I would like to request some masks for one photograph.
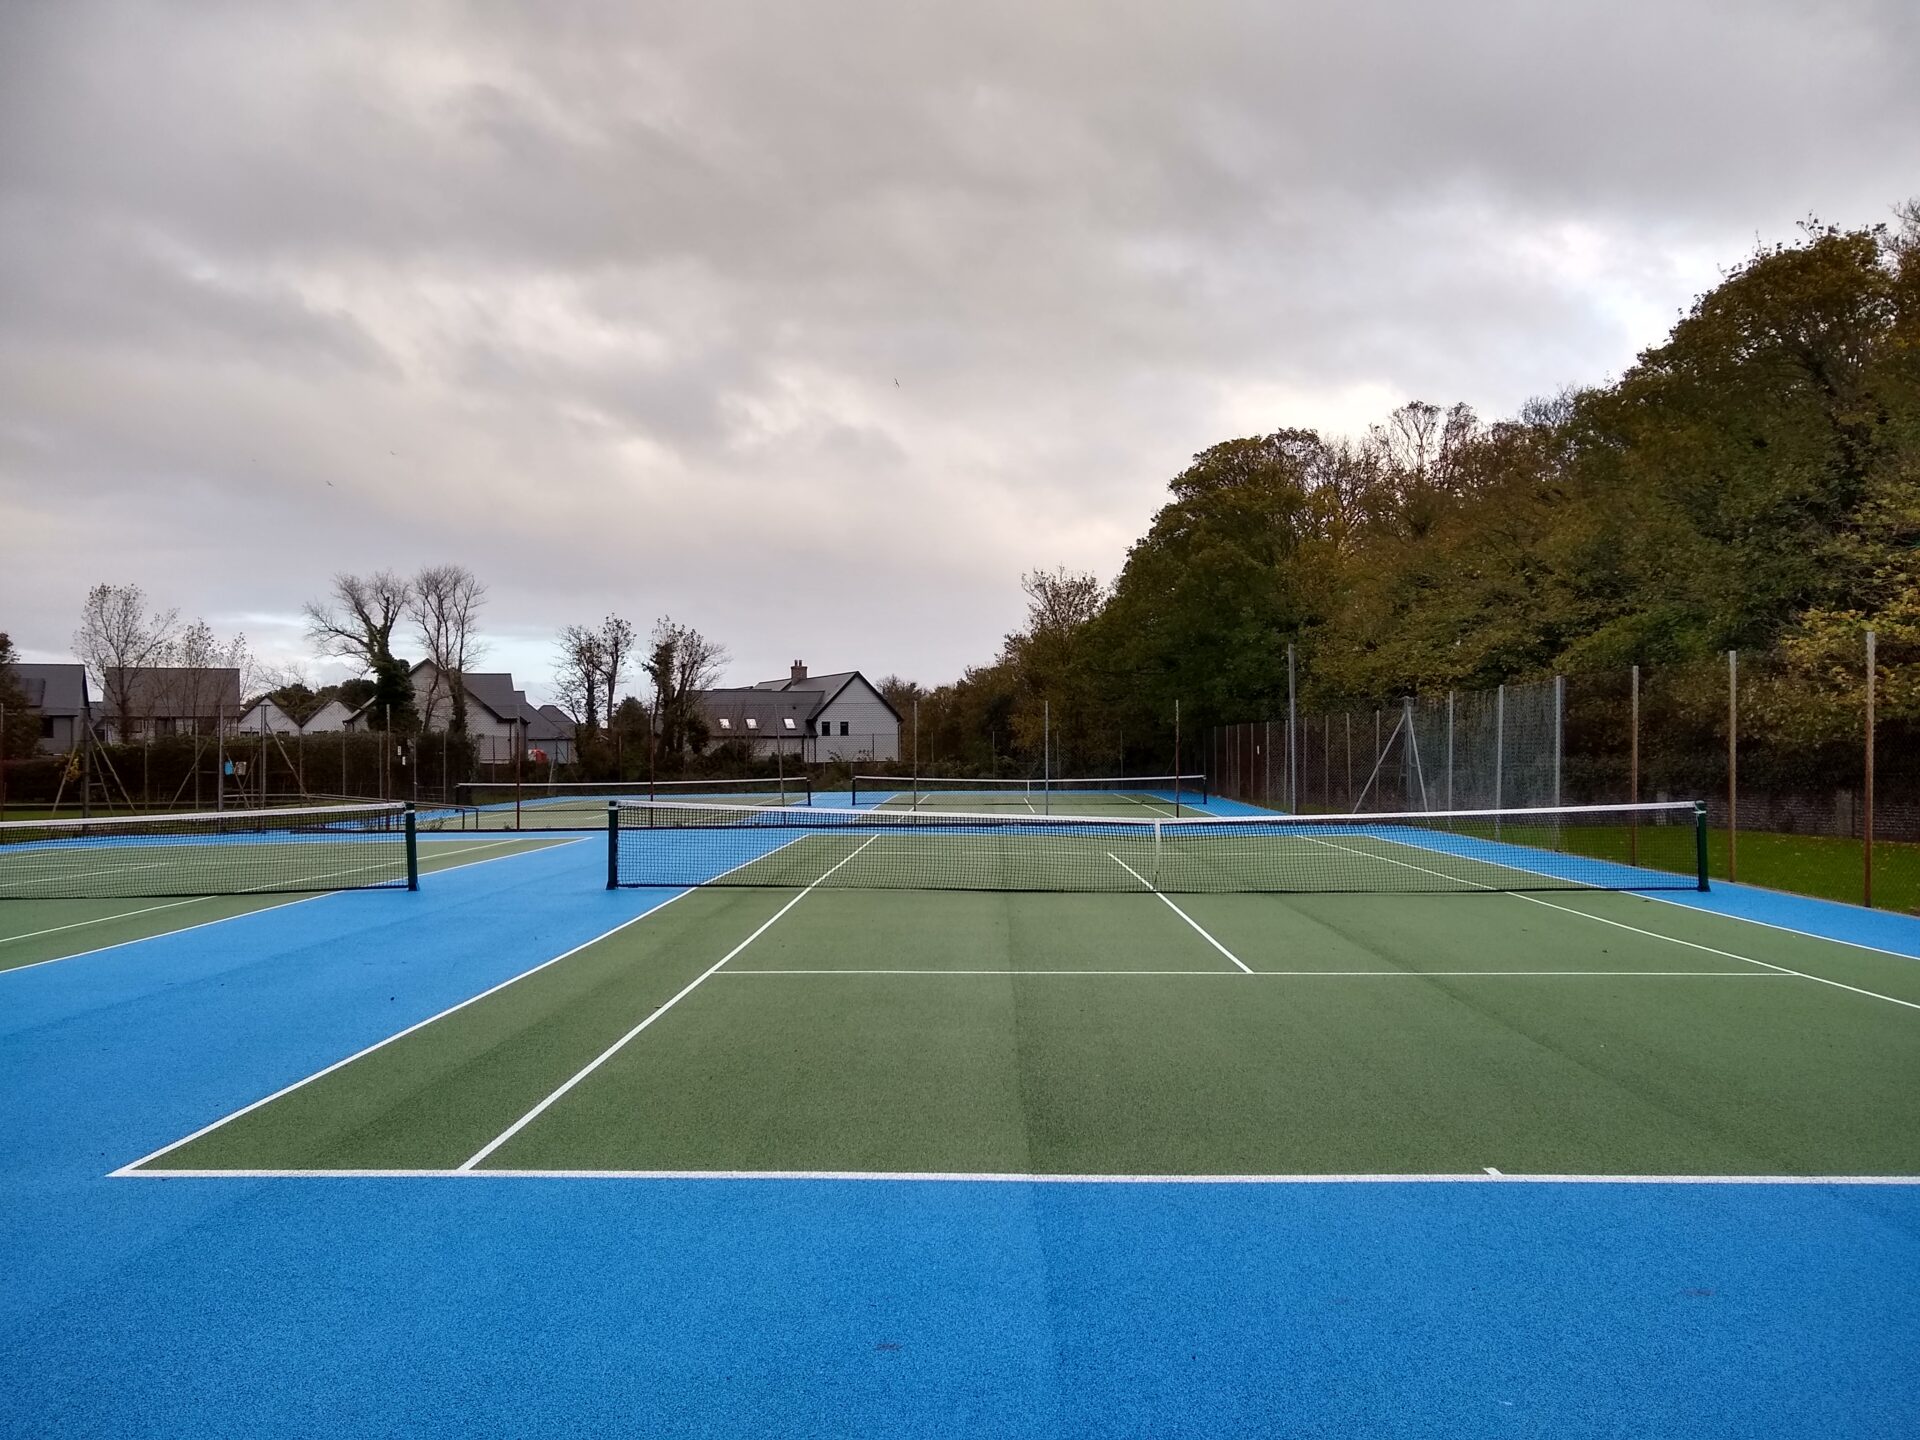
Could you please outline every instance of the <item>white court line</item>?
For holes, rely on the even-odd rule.
[[[1906,1000],[1711,946],[1648,930],[1526,894],[1502,890],[1470,881],[1463,882],[1478,888],[1650,938],[1749,964],[1914,1010],[1920,1010],[1920,1002]],[[1305,837],[1325,846],[1364,858],[1381,860],[1423,873],[1458,882],[1458,878],[1388,856],[1350,849],[1316,837]]]
[[[267,1105],[405,1037],[480,1001],[578,953],[661,911],[691,891],[685,889],[639,915],[630,917],[619,924],[566,951],[359,1050],[216,1120],[110,1173],[114,1177],[123,1176],[255,1110]]]
[[[1787,975],[1750,971],[1668,971],[1464,970],[1440,971],[1392,970],[1273,970],[1243,972],[1263,978],[1397,978],[1420,979],[1455,978],[1704,978],[1747,980],[1793,978]],[[794,969],[751,969],[735,967],[719,978],[742,976],[967,976],[1042,977],[1087,976],[1114,977],[1144,976],[1210,979],[1239,978],[1239,973],[1230,971],[1139,969],[873,969],[844,968]]]
[[[877,836],[865,841],[823,873],[718,961],[649,1015],[462,1164],[458,1169],[470,1171],[614,1056],[630,1042],[756,940],[835,872],[855,858],[874,842]]]
[[[0,937],[0,945],[110,922],[205,901],[217,897],[207,896],[195,896],[90,919],[21,934]]]
[[[685,1182],[862,1182],[995,1184],[1269,1186],[1357,1184],[1520,1184],[1659,1186],[1920,1186],[1920,1175],[1608,1174],[1515,1173],[1488,1168],[1471,1173],[1144,1174],[980,1172],[514,1169],[195,1169],[114,1172],[113,1177],[156,1180],[307,1179],[607,1180]]]
[[[292,906],[332,898],[344,891],[330,891],[313,894],[288,896],[264,907],[217,918],[192,925],[134,938],[99,947],[0,970],[0,975],[22,972],[43,966],[105,953],[118,949],[164,939],[210,926],[259,915],[272,914]],[[554,849],[585,842],[586,837],[558,842],[447,868],[451,871],[468,869],[505,859],[513,859],[540,849]],[[198,903],[214,899],[254,897],[204,896],[176,903]]]
[[[1110,858],[1170,908],[1198,934],[1244,973],[1249,974],[1255,973],[1167,896],[1159,891],[1116,855],[1108,851]]]

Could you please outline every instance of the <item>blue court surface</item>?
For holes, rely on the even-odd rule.
[[[654,1178],[487,1172],[114,1176],[120,1168],[634,920],[680,901],[672,889],[606,890],[606,847],[588,837],[425,875],[419,892],[339,893],[0,973],[0,1357],[0,1432],[11,1435],[337,1435],[1904,1436],[1920,1433],[1920,1186],[1909,1172],[1849,1184],[1801,1176],[1524,1180],[1489,1173],[1445,1178]],[[1721,931],[1736,951],[1791,932],[1869,947],[1875,964],[1920,966],[1920,922],[1723,886],[1644,904]],[[1775,994],[1764,978],[1726,992]],[[471,1084],[494,1083],[476,1056]]]

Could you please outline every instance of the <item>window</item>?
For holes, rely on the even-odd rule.
[[[798,727],[795,719],[787,716],[784,720],[784,728],[788,731],[796,731]]]
[[[720,717],[718,722],[721,730],[732,730],[732,722],[730,718],[724,717]]]
[[[55,720],[51,717],[42,716],[40,724],[40,732],[41,738],[50,740],[54,738],[55,730]]]
[[[748,730],[757,730],[759,725],[756,717],[748,717],[745,723]]]
[[[839,733],[842,737],[849,735],[850,729],[850,722],[844,720],[839,723]]]

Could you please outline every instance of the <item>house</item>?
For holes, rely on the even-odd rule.
[[[129,667],[112,678],[100,727],[102,740],[128,742],[177,735],[212,735],[218,730],[232,730],[243,709],[239,669],[232,667]],[[116,687],[124,701],[124,734],[121,709],[114,693]]]
[[[234,729],[242,735],[268,733],[284,737],[292,737],[304,728],[269,697],[262,696],[250,705],[235,723]]]
[[[512,760],[517,745],[543,754],[552,765],[568,764],[574,757],[573,723],[554,707],[535,708],[506,672],[469,672],[464,675],[467,729],[478,763],[502,764]],[[426,732],[443,731],[452,721],[452,698],[449,682],[431,661],[421,661],[408,673],[415,697],[415,709]],[[345,718],[342,728],[355,731],[381,728],[371,703]]]
[[[859,671],[838,672],[810,677],[803,662],[794,661],[788,677],[744,687],[709,690],[700,695],[701,711],[708,724],[710,744],[742,740],[758,751],[786,750],[809,762],[845,759],[898,760],[902,716]]]
[[[84,665],[78,664],[42,664],[16,663],[12,668],[26,695],[28,707],[38,715],[40,723],[38,748],[43,754],[69,754],[81,743],[87,718],[92,713]]]
[[[338,698],[329,701],[307,719],[300,729],[302,734],[335,733],[346,730],[348,721],[355,712]]]

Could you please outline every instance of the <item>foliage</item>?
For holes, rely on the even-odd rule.
[[[39,719],[28,708],[27,696],[14,667],[19,659],[7,632],[0,632],[0,708],[5,712],[5,727],[0,732],[0,760],[30,758],[35,754],[39,735]]]
[[[1028,575],[1029,621],[992,662],[921,700],[932,752],[985,770],[1010,746],[1032,766],[1043,701],[1075,767],[1110,729],[1123,735],[1129,765],[1168,759],[1175,702],[1192,737],[1213,723],[1279,713],[1285,702],[1287,645],[1298,648],[1302,705],[1387,704],[1408,693],[1644,665],[1687,665],[1735,647],[1751,657],[1754,722],[1781,736],[1826,744],[1858,727],[1863,630],[1878,630],[1882,713],[1910,717],[1920,710],[1920,204],[1907,205],[1897,231],[1807,223],[1797,243],[1762,248],[1731,272],[1615,383],[1530,403],[1516,419],[1485,425],[1467,407],[1408,403],[1352,443],[1296,429],[1226,441],[1196,455],[1108,592],[1087,576]]]

